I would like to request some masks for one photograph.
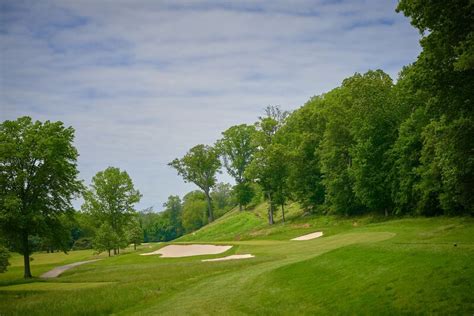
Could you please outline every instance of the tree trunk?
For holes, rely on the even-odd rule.
[[[268,196],[269,206],[268,215],[269,225],[273,225],[274,224],[273,215],[273,206],[271,198],[271,194],[269,193],[266,195]]]
[[[25,230],[22,235],[23,250],[24,262],[24,278],[27,279],[32,278],[30,267],[30,255],[28,239],[28,234]]]
[[[385,217],[388,217],[388,209],[385,209]]]
[[[284,223],[285,221],[285,217],[284,204],[281,205],[282,213],[282,217]]]
[[[116,255],[117,253],[117,251],[115,247],[113,250],[113,254]]]
[[[242,211],[243,209],[242,205],[239,203],[239,211]]]
[[[214,218],[213,214],[211,198],[210,197],[209,192],[205,192],[207,202],[208,206],[208,219],[209,223],[212,222],[213,222]]]
[[[108,249],[108,256],[111,257],[111,249]]]

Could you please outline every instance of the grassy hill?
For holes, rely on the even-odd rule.
[[[329,216],[304,216],[297,205],[289,206],[287,223],[279,222],[270,228],[266,223],[264,204],[251,212],[232,211],[213,223],[192,234],[180,238],[178,242],[208,242],[233,245],[232,249],[220,255],[179,258],[160,258],[156,256],[138,256],[139,252],[146,252],[160,248],[165,244],[142,245],[139,250],[71,269],[55,280],[35,280],[29,284],[21,280],[21,259],[16,255],[8,272],[0,275],[0,315],[71,314],[91,315],[104,314],[136,314],[145,315],[168,314],[240,314],[377,314],[461,314],[472,315],[474,311],[474,218],[409,218],[388,220],[376,217],[340,218]],[[35,254],[32,266],[34,275],[38,275],[54,266],[93,257],[92,251],[79,251],[68,254]],[[244,253],[255,254],[253,259],[222,262],[200,262],[204,259]],[[315,240],[296,242],[288,239],[310,232],[324,231],[324,236]]]

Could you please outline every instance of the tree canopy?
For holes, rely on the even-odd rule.
[[[127,172],[114,167],[109,167],[103,171],[98,172],[93,178],[89,189],[84,192],[84,203],[81,209],[92,217],[97,227],[101,227],[102,234],[111,230],[115,233],[109,237],[114,241],[114,253],[118,252],[121,247],[128,244],[125,234],[126,227],[132,220],[136,213],[134,205],[140,201],[141,195],[139,191],[135,189],[132,181]]]
[[[33,122],[30,117],[22,117],[14,121],[4,121],[0,126],[0,232],[14,248],[24,256],[24,278],[31,278],[30,263],[29,256],[32,250],[29,241],[32,236],[48,238],[56,243],[56,247],[65,251],[68,250],[67,239],[57,237],[65,236],[65,228],[61,219],[63,215],[73,213],[71,201],[82,190],[82,183],[78,179],[77,161],[78,153],[73,144],[75,130],[71,127],[65,127],[62,122],[38,121]]]
[[[185,182],[191,182],[198,186],[204,193],[207,199],[208,211],[208,218],[209,222],[213,222],[214,218],[210,193],[211,189],[216,183],[216,174],[219,170],[221,166],[218,152],[213,146],[197,145],[189,150],[189,151],[185,156],[180,159],[177,158],[168,164],[177,170],[178,174],[182,176]]]

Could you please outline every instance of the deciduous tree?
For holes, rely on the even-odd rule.
[[[140,201],[141,195],[139,191],[135,189],[131,179],[126,171],[121,171],[119,168],[109,167],[103,171],[98,172],[93,178],[89,189],[84,192],[84,203],[82,206],[82,210],[90,215],[100,227],[104,223],[108,224],[116,235],[120,238],[121,243],[116,245],[114,249],[114,253],[118,252],[121,245],[126,245],[127,242],[123,231],[133,218],[136,213],[134,205]]]
[[[185,182],[191,182],[198,186],[204,193],[207,201],[208,215],[208,221],[213,222],[214,218],[210,193],[216,182],[216,174],[219,170],[221,166],[219,159],[218,151],[214,147],[202,145],[197,145],[189,150],[189,151],[185,156],[180,159],[177,158],[168,164],[177,170],[178,174],[182,176]]]
[[[223,137],[218,141],[216,146],[223,160],[224,165],[228,173],[235,179],[236,183],[240,190],[247,186],[245,184],[247,180],[244,175],[245,170],[252,159],[257,149],[255,142],[253,141],[256,130],[254,126],[243,124],[241,125],[233,126],[222,133]],[[245,203],[246,195],[236,195],[240,211],[244,205],[249,202]]]
[[[6,121],[0,124],[0,229],[5,238],[24,256],[24,278],[31,278],[30,261],[31,248],[29,242],[30,236],[51,237],[62,234],[64,230],[61,220],[61,215],[74,212],[70,203],[82,188],[82,183],[78,179],[77,160],[78,154],[76,149],[73,145],[74,131],[73,127],[65,127],[62,122],[34,122],[28,117],[22,117],[14,121]],[[58,242],[57,246],[67,251],[68,243]]]

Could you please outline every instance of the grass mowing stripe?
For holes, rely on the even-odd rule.
[[[56,282],[32,282],[34,283],[19,284],[0,287],[0,291],[51,291],[74,290],[90,288],[98,287],[115,283],[113,282],[88,282],[78,283]]]

